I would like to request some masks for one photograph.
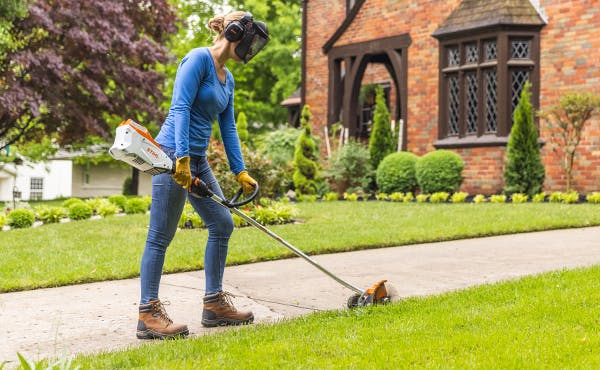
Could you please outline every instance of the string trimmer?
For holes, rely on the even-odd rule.
[[[190,195],[197,197],[208,197],[229,210],[268,235],[305,260],[343,286],[355,292],[348,300],[347,304],[349,308],[377,304],[384,304],[390,301],[395,291],[390,285],[386,284],[387,280],[380,280],[367,290],[363,290],[343,280],[322,266],[310,257],[261,224],[238,209],[238,207],[249,203],[258,195],[259,186],[255,187],[253,193],[242,200],[238,200],[243,192],[241,188],[231,200],[224,199],[213,193],[203,181],[196,177],[192,181],[192,185],[190,189]],[[129,119],[121,123],[116,130],[115,142],[108,152],[116,159],[123,161],[143,172],[153,175],[165,173],[172,173],[174,169],[173,161],[163,152],[160,146],[151,136],[146,128]]]

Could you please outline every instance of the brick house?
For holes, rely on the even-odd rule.
[[[465,161],[463,192],[487,194],[499,193],[502,189],[506,146],[512,123],[512,115],[525,80],[531,81],[533,105],[537,109],[545,109],[556,103],[562,94],[575,91],[600,93],[600,1],[596,0],[338,0],[303,0],[303,46],[301,104],[311,105],[314,133],[324,137],[324,128],[341,121],[351,137],[361,137],[368,133],[362,106],[358,103],[361,86],[376,83],[384,86],[392,118],[401,131],[401,148],[422,155],[438,148],[453,150]],[[586,126],[573,171],[573,188],[583,194],[600,190],[600,119],[595,118]],[[556,149],[557,136],[544,120],[536,120],[539,126],[543,162],[546,170],[545,191],[565,191],[566,181],[561,165],[562,157]]]

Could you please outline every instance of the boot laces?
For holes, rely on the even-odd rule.
[[[229,292],[223,291],[221,293],[221,304],[223,305],[227,305],[233,312],[237,312],[237,310],[233,304],[232,299],[233,297],[237,297]]]
[[[164,303],[160,301],[156,302],[154,302],[153,305],[154,313],[158,315],[162,320],[167,322],[170,324],[174,323],[173,322],[168,315],[166,311],[164,306],[166,305],[170,305],[170,302],[166,301]]]

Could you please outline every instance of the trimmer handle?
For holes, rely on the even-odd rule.
[[[229,208],[236,208],[242,206],[251,202],[255,199],[258,194],[259,190],[258,184],[254,185],[254,190],[252,194],[241,201],[238,201],[239,197],[243,194],[243,188],[240,188],[235,196],[231,200],[223,199],[218,196],[212,192],[205,182],[197,177],[192,178],[192,184],[190,188],[190,192],[192,196],[199,197],[209,197],[214,199],[218,201],[223,205]]]

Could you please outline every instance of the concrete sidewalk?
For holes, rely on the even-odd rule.
[[[366,289],[380,279],[386,278],[394,285],[402,297],[427,295],[559,269],[600,264],[600,227],[530,233],[417,245],[317,256],[316,260],[325,267],[348,282]],[[17,351],[31,360],[50,357],[62,357],[82,353],[119,349],[146,343],[135,338],[139,292],[139,279],[123,280],[11,293],[0,294],[0,364],[4,360],[9,361],[9,367],[17,362]],[[225,289],[238,296],[235,301],[237,308],[253,310],[257,323],[272,322],[320,310],[344,309],[347,298],[353,294],[302,259],[296,258],[226,268]],[[160,298],[172,303],[167,309],[174,321],[188,324],[192,336],[216,333],[226,329],[204,329],[200,323],[204,280],[203,271],[163,275]]]

